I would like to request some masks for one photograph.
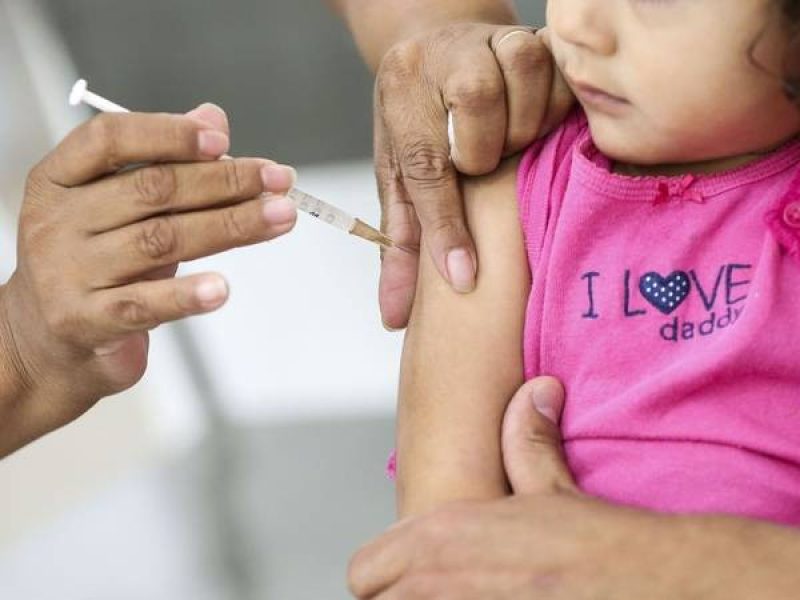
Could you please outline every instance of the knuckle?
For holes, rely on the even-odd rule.
[[[379,68],[377,81],[380,87],[384,87],[391,90],[401,88],[407,85],[408,81],[414,78],[424,60],[424,46],[417,40],[411,39],[399,42],[390,48],[383,59]]]
[[[222,214],[222,222],[227,239],[234,244],[243,244],[247,242],[252,238],[247,227],[245,226],[239,213],[235,208],[225,210]]]
[[[465,228],[462,221],[454,215],[445,214],[434,216],[430,222],[425,224],[428,234],[436,238],[445,239],[450,239],[457,238],[463,235]]]
[[[423,140],[408,144],[401,152],[401,166],[404,177],[420,184],[429,184],[441,185],[449,182],[453,176],[449,153],[445,148],[427,141]]]
[[[46,184],[47,178],[43,164],[40,162],[31,169],[28,174],[25,183],[25,190],[26,196],[31,196],[38,197],[42,195]]]
[[[176,255],[178,247],[178,236],[173,221],[167,217],[159,217],[143,222],[136,236],[136,244],[141,254],[150,259],[160,261],[168,259]]]
[[[147,206],[160,208],[169,205],[174,196],[177,186],[177,179],[174,168],[168,165],[158,165],[150,167],[138,169],[133,176],[133,181],[136,193],[141,203]]]
[[[503,82],[501,78],[485,75],[481,76],[477,75],[470,78],[460,79],[451,85],[451,91],[448,95],[452,105],[467,111],[482,111],[489,107],[493,106],[505,98],[505,91]]]
[[[176,314],[183,315],[190,315],[196,313],[198,309],[192,288],[184,287],[178,282],[175,283],[167,296],[171,304],[171,308]]]
[[[104,157],[110,168],[117,169],[123,166],[119,154],[119,135],[120,133],[119,116],[107,113],[101,113],[90,120],[87,124],[85,130],[85,134],[87,138],[87,147],[99,155]]]
[[[512,44],[507,44],[500,48],[500,57],[504,71],[524,73],[530,73],[551,68],[552,64],[551,54],[543,44],[533,36],[519,36],[519,42]]]
[[[43,313],[43,317],[47,328],[56,338],[64,340],[73,338],[80,329],[77,316],[71,309],[53,303],[49,305]]]
[[[37,212],[37,216],[47,219],[48,212],[42,212],[37,210],[50,208],[52,211],[52,206],[59,207],[61,203],[55,203],[51,201],[51,196],[60,194],[60,190],[50,184],[50,180],[46,173],[46,168],[43,163],[39,163],[30,170],[26,178],[24,189],[25,201],[21,213],[22,215],[31,210]]]
[[[111,321],[131,329],[137,329],[148,328],[155,325],[155,321],[153,313],[141,297],[134,296],[117,299],[109,303],[107,310],[108,316]]]
[[[198,133],[200,128],[198,124],[189,120],[181,118],[175,119],[166,113],[159,113],[159,117],[167,119],[163,123],[163,134],[169,141],[171,146],[178,152],[182,154],[191,155],[199,151],[198,142]]]
[[[529,429],[524,436],[524,442],[526,447],[539,455],[551,452],[554,448],[555,443],[550,434],[539,429]]]
[[[234,196],[240,196],[245,193],[247,187],[245,183],[246,179],[242,171],[242,165],[240,161],[234,160],[219,161],[222,166],[226,189]]]

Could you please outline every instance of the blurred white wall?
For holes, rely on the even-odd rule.
[[[190,322],[206,363],[213,371],[229,415],[238,420],[299,418],[311,416],[351,416],[356,413],[388,414],[393,412],[402,335],[383,330],[377,304],[377,286],[379,271],[378,247],[325,225],[306,214],[300,212],[295,230],[288,236],[269,243],[227,253],[187,265],[186,271],[219,270],[231,281],[231,297],[227,307],[215,314]],[[379,223],[379,211],[371,165],[366,161],[299,168],[299,187],[375,224]]]
[[[0,462],[0,547],[17,539],[25,532],[43,526],[72,506],[89,497],[91,493],[137,464],[150,459],[159,447],[160,441],[152,424],[153,416],[142,399],[149,394],[145,387],[106,401],[73,426],[52,434]],[[34,0],[1,0],[0,5],[0,108],[0,260],[0,272],[5,280],[16,264],[15,247],[16,219],[27,172],[53,145],[55,139],[64,131],[55,131],[56,122],[66,123],[70,116],[64,111],[56,114],[47,109],[51,101],[65,106],[62,95],[65,82],[73,75],[62,55],[49,61],[58,40],[38,17]],[[43,98],[36,78],[55,65],[57,78],[48,82],[58,89],[58,97]],[[19,41],[17,26],[22,26],[29,35],[25,43],[35,43],[36,57],[27,56]],[[30,58],[38,59],[45,68],[39,74],[32,71]]]

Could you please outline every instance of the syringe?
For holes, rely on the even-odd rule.
[[[386,248],[395,248],[410,251],[403,246],[397,245],[386,235],[357,218],[334,206],[300,190],[295,187],[288,191],[287,198],[294,204],[296,208],[324,222],[350,234],[374,243]],[[75,106],[84,103],[102,112],[126,113],[131,111],[119,105],[90,91],[86,80],[80,79],[74,85],[69,96],[70,105]]]

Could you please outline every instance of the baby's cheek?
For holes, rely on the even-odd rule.
[[[658,165],[701,161],[733,154],[730,136],[732,131],[731,122],[737,119],[718,111],[710,110],[708,103],[693,104],[689,99],[684,103],[667,100],[660,102],[652,101],[645,111],[635,104],[630,115],[616,117],[600,114],[589,114],[589,121],[595,145],[603,154],[616,161],[642,165]]]

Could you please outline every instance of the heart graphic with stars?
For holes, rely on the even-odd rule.
[[[665,277],[655,272],[649,272],[641,277],[639,283],[640,292],[649,303],[665,315],[669,315],[681,305],[689,295],[691,288],[690,276],[684,271],[676,271]]]

